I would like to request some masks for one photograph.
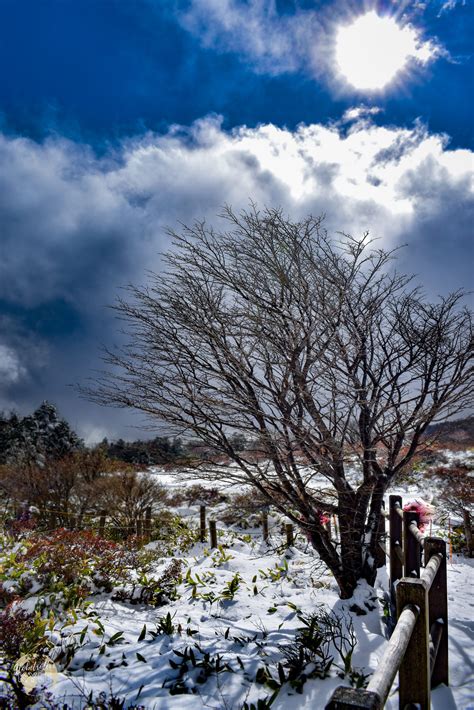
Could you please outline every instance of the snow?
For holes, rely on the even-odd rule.
[[[361,582],[351,600],[339,600],[335,582],[300,534],[293,547],[285,551],[280,530],[283,518],[270,518],[270,542],[263,543],[259,528],[240,531],[230,530],[219,520],[219,506],[211,515],[218,520],[220,550],[210,550],[202,542],[178,557],[185,565],[177,599],[157,608],[115,601],[105,594],[91,596],[91,607],[74,624],[53,630],[51,638],[64,646],[74,641],[77,647],[72,662],[66,671],[41,673],[37,679],[54,700],[75,709],[87,707],[87,699],[114,696],[124,699],[124,708],[135,706],[158,710],[241,709],[244,703],[256,703],[258,699],[272,696],[272,688],[254,682],[258,669],[267,666],[278,680],[277,665],[293,642],[296,630],[303,626],[298,614],[306,616],[322,607],[352,621],[357,641],[351,664],[363,674],[373,673],[387,645],[387,630],[383,620],[383,600],[388,589],[387,568],[380,569],[374,590]],[[432,694],[432,709],[437,710],[474,710],[473,656],[474,561],[455,554],[448,564],[449,645],[450,686],[436,688]],[[333,666],[330,678],[307,678],[302,695],[285,682],[272,705],[272,710],[322,710],[336,687],[344,683]],[[183,655],[190,647],[193,651],[197,667],[188,659],[182,681],[189,694],[170,695],[170,688],[177,679]],[[430,500],[430,493],[409,482],[389,492],[402,493],[404,501],[421,495]],[[203,679],[201,662],[207,653],[213,664],[220,655],[223,671]],[[198,526],[199,505],[174,508],[176,512]],[[159,481],[170,487],[183,486],[183,479],[157,469]],[[399,709],[396,681],[386,705],[387,710]],[[168,614],[173,632],[151,634]],[[157,562],[153,576],[159,579],[171,558]],[[238,582],[234,596],[222,596],[236,578]],[[433,534],[447,534],[437,520]],[[113,634],[124,634],[114,643],[107,642]],[[194,581],[201,580],[194,585],[184,578],[188,571]],[[342,665],[336,651],[332,648],[336,665]],[[46,706],[41,701],[34,706],[38,710]],[[360,615],[349,607],[367,611]],[[29,609],[33,603],[33,597],[28,600]]]
[[[101,640],[88,633],[83,648],[76,654],[71,671],[43,678],[56,699],[67,703],[73,708],[83,708],[88,694],[113,693],[131,704],[136,703],[159,710],[171,708],[241,708],[244,701],[253,702],[270,694],[269,690],[252,682],[258,668],[265,663],[276,663],[281,657],[280,647],[291,642],[295,631],[301,624],[292,605],[309,614],[322,603],[337,613],[350,614],[358,640],[353,663],[367,673],[374,670],[386,644],[386,635],[379,604],[365,615],[358,616],[347,611],[354,603],[362,607],[373,591],[362,583],[351,600],[341,601],[330,578],[324,573],[308,585],[305,581],[314,564],[313,556],[293,548],[288,555],[288,577],[273,584],[259,574],[282,564],[282,558],[260,545],[254,549],[247,543],[236,543],[231,549],[232,559],[217,567],[212,567],[212,556],[204,555],[204,545],[197,545],[187,559],[193,574],[205,578],[206,572],[213,574],[204,590],[221,591],[237,571],[243,580],[234,600],[211,602],[192,599],[191,590],[183,588],[179,600],[158,609],[134,606],[111,601],[109,597],[95,598],[93,606],[104,626],[106,638],[123,631],[123,642],[109,648],[102,657],[97,656]],[[449,639],[451,686],[434,689],[432,707],[436,710],[451,708],[467,710],[472,699],[472,589],[474,585],[474,561],[456,557],[448,570],[450,628]],[[218,679],[211,678],[201,687],[196,683],[197,694],[171,696],[166,686],[176,675],[168,662],[180,660],[176,652],[196,643],[213,657],[219,653],[235,672],[224,671]],[[271,707],[279,710],[323,708],[342,679],[333,677],[324,680],[310,679],[305,683],[303,695],[284,687]],[[183,632],[138,640],[144,626],[151,630],[159,617],[165,616],[169,611],[175,626],[182,625]],[[385,708],[393,710],[399,707],[395,684]],[[382,570],[376,587],[379,595],[387,583],[386,572]],[[99,664],[92,672],[83,670],[83,664],[92,658]],[[80,620],[77,625],[68,629],[68,634],[84,630],[85,622]],[[258,594],[254,595],[252,580],[257,575]],[[243,675],[237,657],[245,665]],[[198,633],[187,636],[187,628]]]

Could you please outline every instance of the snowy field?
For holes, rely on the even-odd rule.
[[[387,629],[384,619],[388,585],[386,568],[381,568],[374,590],[361,583],[353,599],[340,601],[335,584],[301,534],[296,536],[295,545],[287,551],[281,529],[284,518],[270,515],[270,540],[264,543],[259,527],[240,528],[219,520],[222,503],[208,511],[217,522],[220,548],[211,551],[206,544],[196,543],[184,552],[156,557],[148,581],[163,578],[172,563],[181,567],[181,580],[173,591],[174,598],[157,606],[114,599],[111,592],[92,595],[87,606],[68,625],[52,624],[48,632],[53,646],[50,655],[69,646],[75,649],[66,669],[52,665],[31,680],[43,689],[35,708],[66,708],[107,707],[190,710],[205,708],[232,710],[270,707],[274,710],[322,710],[337,685],[363,682],[374,671],[387,643]],[[436,710],[474,710],[473,661],[474,560],[454,554],[448,564],[450,686],[433,690],[432,707]],[[340,618],[346,638],[339,651],[330,643],[322,656],[334,659],[327,670],[318,652],[307,657],[303,676],[294,655],[301,652],[301,629],[307,630],[315,613],[320,620]],[[436,503],[435,491],[426,491],[412,482],[389,492],[402,494],[404,503],[421,496]],[[192,525],[198,526],[199,506],[181,506],[174,510]],[[154,475],[170,488],[186,485],[172,475],[155,468]],[[447,536],[447,521],[436,510],[432,534]],[[351,626],[356,644],[344,675]],[[398,708],[396,682],[386,706],[390,709]],[[31,609],[39,602],[34,588],[24,603]],[[108,705],[113,697],[123,704]],[[153,542],[147,547],[155,551],[158,544]],[[6,579],[3,586],[16,581]]]

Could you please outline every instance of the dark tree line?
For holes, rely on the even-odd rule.
[[[150,440],[137,440],[128,442],[122,439],[110,442],[106,439],[101,443],[101,447],[110,458],[123,461],[132,464],[142,465],[146,466],[170,463],[183,457],[185,452],[183,446],[182,440],[178,438],[160,437],[156,437]]]

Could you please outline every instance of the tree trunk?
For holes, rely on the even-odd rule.
[[[363,577],[372,587],[375,582],[377,571],[377,562],[380,557],[380,546],[382,535],[384,530],[383,519],[383,503],[384,495],[388,485],[386,477],[377,480],[373,489],[368,515],[366,529],[366,544],[365,557],[363,567]]]
[[[341,573],[343,580],[339,585],[341,589],[341,598],[351,598],[359,580],[363,577],[363,550],[365,521],[368,502],[367,497],[368,492],[364,488],[364,491],[339,493],[338,507],[339,511],[340,545]]]
[[[386,481],[377,481],[370,495],[364,490],[363,496],[352,493],[339,494],[339,516],[340,546],[339,550],[335,547],[326,531],[321,526],[321,530],[307,530],[307,535],[312,545],[334,576],[339,588],[341,598],[346,599],[352,596],[359,580],[364,579],[371,587],[375,582],[377,571],[377,553],[383,528],[382,522],[383,498],[386,487]]]

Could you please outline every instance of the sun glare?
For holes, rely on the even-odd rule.
[[[387,86],[405,66],[409,58],[415,58],[424,63],[429,59],[429,45],[420,43],[417,31],[409,26],[401,27],[394,18],[387,16],[383,17],[372,11],[358,17],[351,25],[339,27],[336,39],[336,61],[340,72],[347,81],[358,90],[377,91]]]

